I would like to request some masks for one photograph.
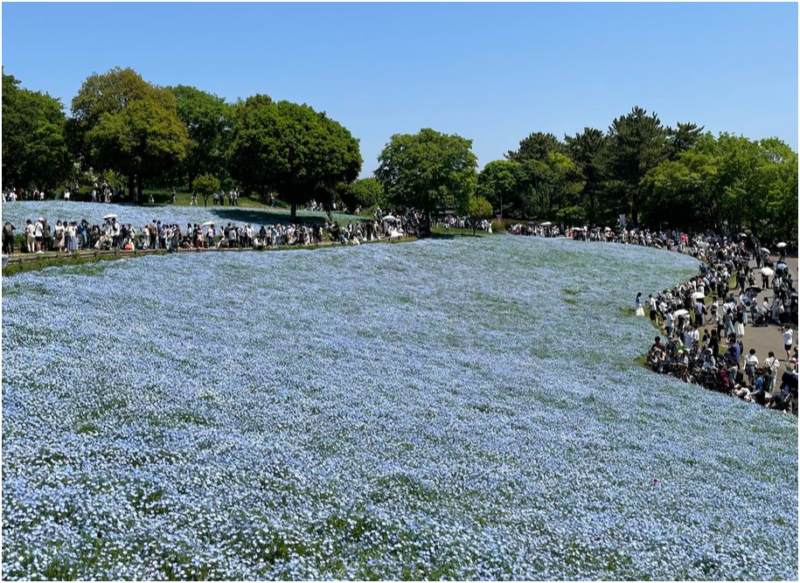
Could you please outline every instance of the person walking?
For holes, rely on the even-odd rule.
[[[784,347],[787,357],[787,363],[792,357],[793,331],[789,326],[782,326],[781,329]]]

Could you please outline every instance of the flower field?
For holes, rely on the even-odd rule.
[[[7,579],[320,579],[324,578],[597,579],[797,579],[797,419],[649,372],[633,362],[652,343],[653,327],[630,313],[637,290],[647,294],[687,278],[697,270],[693,259],[645,248],[523,237],[488,237],[278,253],[193,254],[131,259],[29,272],[3,280],[3,576]]]
[[[118,214],[118,221],[126,224],[131,223],[137,228],[154,220],[169,224],[178,224],[184,227],[188,222],[201,224],[207,221],[215,221],[219,224],[234,223],[251,223],[256,225],[290,221],[290,212],[285,209],[263,209],[242,207],[216,206],[143,206],[97,203],[54,201],[26,201],[2,204],[2,221],[11,221],[20,233],[27,219],[35,220],[41,216],[47,219],[54,226],[57,220],[78,221],[85,219],[91,224],[102,224],[104,214]],[[327,215],[323,212],[315,212],[298,210],[298,217],[308,220],[326,221]],[[359,220],[358,216],[333,213],[334,219],[341,222]]]

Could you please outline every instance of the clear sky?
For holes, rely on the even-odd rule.
[[[612,120],[637,105],[658,113],[665,124],[693,121],[714,132],[727,131],[755,138],[777,136],[798,150],[798,4],[181,4],[2,4],[2,61],[5,71],[21,79],[23,86],[59,97],[67,107],[84,79],[91,73],[129,65],[149,81],[161,85],[190,84],[233,101],[257,93],[308,104],[344,124],[361,142],[365,176],[377,166],[376,157],[392,134],[415,132],[425,126],[471,139],[480,164],[499,158],[532,131],[550,131],[561,137],[589,126],[606,129]]]

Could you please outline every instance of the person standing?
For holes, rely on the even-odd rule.
[[[791,353],[792,349],[793,341],[793,330],[788,326],[782,326],[781,328],[784,347],[787,357],[788,362],[792,357]]]
[[[7,255],[11,255],[14,251],[14,233],[15,227],[9,222],[5,222],[2,235],[3,253]]]
[[[35,228],[31,220],[29,218],[26,222],[25,232],[26,238],[26,251],[29,253],[34,253],[36,249],[35,248]]]
[[[766,391],[770,394],[774,392],[777,374],[780,364],[779,359],[776,358],[774,352],[770,351],[768,354],[768,358],[764,360],[764,367],[766,372],[767,382],[767,386]]]

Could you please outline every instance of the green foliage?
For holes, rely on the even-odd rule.
[[[703,133],[704,128],[693,123],[684,123],[678,122],[676,129],[668,128],[667,132],[668,150],[668,156],[670,160],[674,160],[684,152],[688,151],[697,141]]]
[[[20,87],[17,79],[2,72],[2,177],[4,187],[27,188],[36,187],[48,189],[53,188],[70,178],[74,171],[65,136],[65,116],[60,101],[46,94],[27,90]]]
[[[219,191],[221,186],[219,179],[212,175],[208,174],[204,174],[196,178],[192,183],[192,187],[195,192],[203,197],[204,202],[207,207],[207,201],[208,197]]]
[[[554,135],[550,133],[534,132],[521,141],[517,150],[508,152],[506,156],[510,161],[520,162],[531,160],[546,161],[552,153],[565,153],[565,145]]]
[[[635,106],[630,113],[615,119],[609,129],[605,154],[605,161],[608,173],[616,179],[617,183],[611,192],[619,197],[616,201],[616,211],[627,213],[633,220],[637,220],[643,201],[642,179],[649,171],[657,166],[667,157],[667,129],[663,126],[655,113],[648,115],[646,110]]]
[[[477,159],[471,150],[472,142],[457,135],[448,135],[426,128],[415,134],[394,134],[379,156],[379,167],[375,175],[384,188],[391,202],[401,207],[411,207],[422,210],[427,216],[437,210],[465,208],[475,188]]]
[[[558,211],[556,215],[558,221],[562,222],[567,225],[577,226],[581,226],[585,224],[587,219],[587,214],[584,208],[580,206],[573,206],[569,207],[566,207]]]
[[[125,175],[132,191],[135,180],[138,194],[142,193],[144,183],[163,177],[166,172],[184,159],[189,144],[186,126],[178,116],[175,97],[171,91],[150,85],[130,69],[121,70],[116,68],[103,75],[93,75],[86,80],[72,103],[76,132],[82,134],[81,141],[94,169],[110,169]]]
[[[382,185],[377,179],[371,177],[367,178],[359,179],[352,183],[343,185],[340,191],[340,197],[343,203],[351,210],[358,206],[364,209],[369,209],[386,205],[386,200],[385,193]]]
[[[585,127],[582,133],[566,137],[567,149],[569,155],[580,171],[584,185],[581,194],[582,204],[588,211],[588,219],[593,222],[600,221],[602,213],[599,207],[604,190],[605,176],[603,162],[606,145],[606,137],[601,130]]]
[[[337,185],[354,181],[362,165],[358,141],[342,126],[322,113],[315,112],[311,107],[283,101],[275,103],[267,95],[255,95],[234,107],[230,153],[231,175],[246,187],[260,193],[276,191],[282,199],[291,204],[293,221],[296,216],[296,206],[312,199],[330,202]]]
[[[484,198],[502,214],[504,210],[513,212],[513,205],[518,202],[519,185],[518,180],[521,172],[519,163],[506,160],[498,160],[487,163],[478,176],[476,193]]]
[[[218,175],[225,170],[225,155],[228,145],[227,140],[229,134],[231,107],[221,98],[193,87],[179,85],[170,89],[175,97],[178,116],[186,125],[189,139],[186,158],[178,169],[177,174],[185,184],[192,184],[195,178],[204,173]]]
[[[798,201],[797,174],[798,157],[789,146],[777,139],[756,141],[723,133],[716,138],[709,134],[700,137],[693,148],[683,153],[675,161],[666,161],[648,173],[642,182],[647,198],[646,216],[652,223],[678,225],[686,228],[720,228],[724,223],[736,230],[748,228],[761,237],[787,238],[796,234]]]
[[[492,218],[493,214],[493,209],[489,201],[482,197],[478,196],[474,196],[469,199],[467,207],[467,215],[474,221],[479,221]]]

